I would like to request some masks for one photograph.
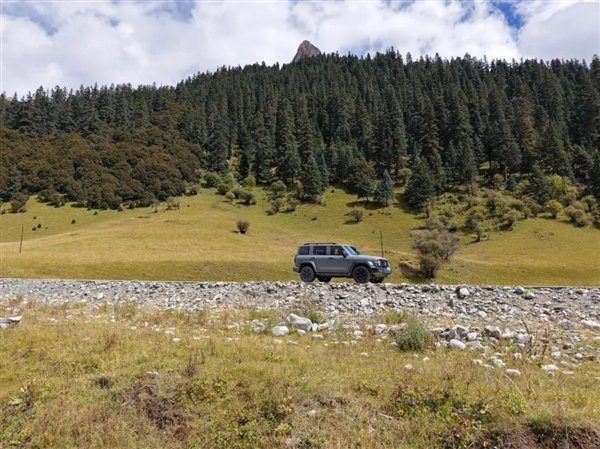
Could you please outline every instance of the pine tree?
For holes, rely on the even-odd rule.
[[[283,97],[279,102],[277,115],[275,141],[276,153],[276,169],[278,177],[289,186],[297,176],[300,169],[300,161],[293,129],[294,124],[291,106],[287,98]]]
[[[386,169],[383,174],[383,179],[379,180],[375,189],[374,196],[376,202],[387,207],[394,194],[394,184],[389,173]]]
[[[417,155],[413,164],[412,173],[405,190],[405,197],[408,205],[417,209],[422,209],[427,202],[435,195],[435,190],[434,181],[432,176],[431,169],[425,159],[419,155]]]

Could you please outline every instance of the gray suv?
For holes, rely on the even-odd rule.
[[[316,278],[322,282],[328,282],[334,277],[352,277],[357,283],[365,283],[370,282],[379,283],[392,272],[388,259],[363,255],[354,246],[332,243],[305,243],[299,247],[294,260],[294,271],[300,274],[301,281],[311,282]]]

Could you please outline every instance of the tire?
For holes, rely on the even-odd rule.
[[[352,276],[356,283],[365,283],[369,282],[370,278],[370,273],[367,267],[363,266],[358,266],[353,269]]]
[[[315,273],[313,268],[311,266],[307,265],[307,266],[302,267],[300,271],[300,277],[303,282],[307,282],[309,283],[313,281],[315,277]]]
[[[318,279],[320,282],[327,283],[333,278],[329,276],[320,276],[322,277],[318,277]]]

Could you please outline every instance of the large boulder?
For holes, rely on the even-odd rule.
[[[313,324],[311,320],[307,318],[299,316],[295,314],[289,314],[285,319],[286,324],[290,327],[292,327],[303,330],[306,332],[311,332]]]

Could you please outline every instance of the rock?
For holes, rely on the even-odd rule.
[[[456,339],[452,339],[451,341],[450,339],[449,346],[450,348],[460,350],[464,350],[466,347],[465,343],[464,343],[461,341]]]
[[[581,323],[586,329],[596,330],[600,330],[600,323],[596,321],[589,319],[591,320],[582,320]]]
[[[515,369],[506,369],[505,372],[509,377],[519,377],[521,376],[521,372],[519,370]]]
[[[521,286],[517,286],[516,288],[515,286],[514,292],[519,295],[521,295],[525,293],[525,289]]]
[[[4,317],[0,318],[0,329],[5,329],[12,326],[16,325],[22,320],[22,316],[14,316],[12,317]]]
[[[313,409],[309,411],[308,410],[307,415],[309,417],[315,417],[317,413],[318,412],[314,409]]]
[[[294,327],[309,332],[312,330],[312,322],[310,319],[296,315],[297,314],[289,314],[285,319],[286,324],[290,327]]]
[[[289,328],[286,326],[276,326],[271,329],[273,336],[281,336],[289,334]]]
[[[307,40],[304,40],[299,46],[295,56],[292,61],[292,63],[296,63],[302,60],[313,57],[321,55],[321,51],[315,46]]]
[[[505,366],[505,364],[502,360],[495,357],[494,357],[490,359],[490,360],[494,366],[499,367],[501,367],[500,368]]]
[[[387,325],[383,324],[377,324],[375,327],[375,332],[377,335],[381,334],[387,330]]]
[[[253,325],[253,332],[256,333],[260,333],[264,332],[266,328],[265,324],[258,322]]]
[[[527,300],[531,300],[535,298],[537,296],[534,293],[530,292],[525,292],[522,297]]]
[[[461,340],[466,336],[469,331],[470,330],[466,327],[459,325],[457,325],[452,327],[448,333],[447,337],[448,341],[454,339]]]
[[[467,335],[467,340],[470,342],[477,340],[478,334],[478,332],[469,332]]]
[[[484,328],[484,335],[495,338],[499,340],[501,337],[501,331],[499,327],[498,326],[486,325]]]
[[[560,327],[564,329],[571,330],[575,329],[576,327],[575,323],[567,319],[565,319],[560,321],[556,324]]]
[[[414,367],[413,365],[409,363],[410,364],[405,364],[403,368],[407,371],[414,371]]]
[[[556,365],[552,364],[547,364],[549,365],[543,365],[541,366],[542,370],[549,372],[553,372],[558,370],[558,368]]]
[[[462,287],[458,289],[457,294],[459,298],[465,298],[470,296],[471,294],[471,293],[466,287]]]

